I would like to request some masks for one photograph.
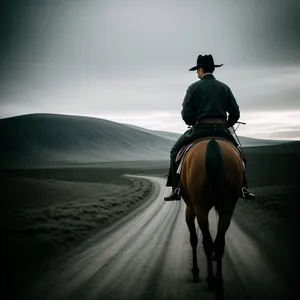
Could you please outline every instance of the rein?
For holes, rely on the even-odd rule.
[[[247,125],[246,124],[245,122],[238,122],[240,121],[236,122],[238,124],[236,128],[234,128],[234,126],[228,128],[228,129],[233,136],[234,136],[238,143],[242,153],[243,153],[243,157],[244,155],[244,153],[242,145],[236,133],[236,132],[241,124],[243,125]]]

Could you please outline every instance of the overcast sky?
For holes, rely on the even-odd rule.
[[[195,65],[198,54],[212,54],[216,64],[223,63],[223,67],[215,69],[215,77],[230,86],[240,106],[241,120],[248,124],[239,128],[239,134],[250,137],[280,139],[300,139],[300,0],[294,0],[206,0],[36,0],[20,1],[7,0],[2,5],[0,20],[0,118],[30,113],[49,113],[72,114],[99,117],[149,128],[182,133],[186,128],[180,114],[182,102],[188,85],[198,80],[195,72],[187,71]]]

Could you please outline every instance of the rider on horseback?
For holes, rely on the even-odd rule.
[[[188,71],[196,70],[200,80],[190,85],[187,90],[182,106],[183,106],[181,113],[183,121],[188,125],[193,127],[186,131],[176,142],[170,152],[170,156],[171,160],[170,165],[169,174],[166,185],[172,187],[172,193],[163,199],[166,201],[180,200],[179,191],[179,183],[180,179],[177,173],[176,157],[181,148],[187,145],[197,139],[207,136],[217,136],[225,138],[229,140],[238,148],[238,143],[231,134],[228,128],[234,125],[238,120],[240,116],[239,107],[229,87],[225,84],[215,79],[213,73],[216,67],[220,67],[224,64],[219,65],[215,65],[212,55],[199,55],[197,59],[197,65]],[[242,196],[247,199],[256,197],[255,195],[249,192],[245,172],[244,173],[244,179],[242,191]]]

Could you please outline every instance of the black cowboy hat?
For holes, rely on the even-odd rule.
[[[220,67],[224,64],[219,65],[215,65],[214,63],[214,59],[213,59],[212,55],[208,54],[210,55],[199,55],[197,59],[197,65],[188,70],[191,71],[193,71],[198,69],[202,67]]]

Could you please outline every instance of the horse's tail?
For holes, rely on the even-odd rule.
[[[212,200],[217,213],[219,213],[220,209],[221,202],[220,202],[222,186],[223,163],[222,152],[220,147],[216,140],[213,138],[207,143],[206,154],[206,171],[208,179],[208,184],[210,192],[209,194],[212,195]]]

